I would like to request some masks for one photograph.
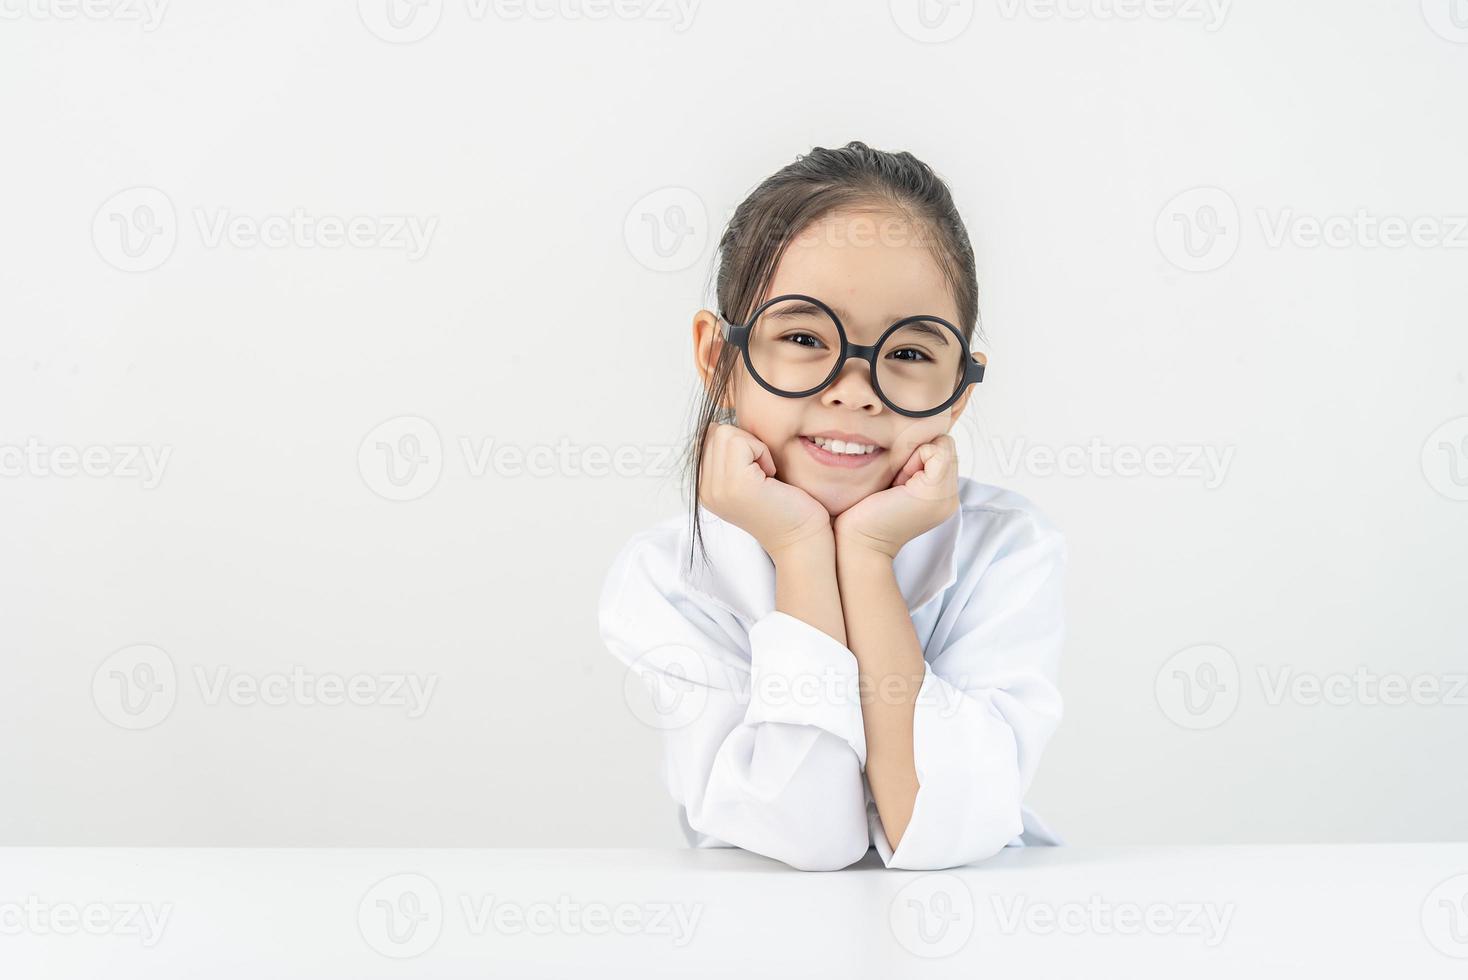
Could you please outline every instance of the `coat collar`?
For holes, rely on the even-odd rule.
[[[685,585],[753,623],[775,610],[775,570],[772,560],[752,535],[714,515],[700,504],[701,533],[708,553],[707,563],[695,552],[692,570],[687,567],[687,527],[680,564]],[[962,505],[946,521],[908,542],[899,552],[893,564],[895,578],[911,615],[948,589],[958,578],[958,546],[963,520]]]

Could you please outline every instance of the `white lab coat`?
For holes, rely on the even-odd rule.
[[[689,517],[675,516],[633,536],[617,555],[605,579],[599,603],[599,630],[609,650],[679,710],[661,725],[664,753],[662,772],[689,844],[698,847],[740,846],[804,870],[836,870],[860,860],[873,845],[887,868],[940,869],[989,858],[1006,845],[1061,843],[1022,803],[1045,745],[1062,717],[1057,672],[1063,637],[1062,581],[1067,552],[1063,536],[1027,499],[1016,493],[961,477],[959,512],[901,548],[893,567],[925,657],[925,672],[914,714],[914,762],[920,786],[911,818],[895,852],[888,844],[865,774],[866,750],[853,652],[821,630],[775,609],[775,566],[752,535],[700,508],[709,561],[688,566]]]

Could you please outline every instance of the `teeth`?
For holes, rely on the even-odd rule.
[[[854,455],[861,455],[868,454],[878,451],[879,446],[835,440],[812,436],[810,440],[820,447],[835,454]]]

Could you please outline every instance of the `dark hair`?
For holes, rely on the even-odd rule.
[[[946,183],[926,164],[907,152],[878,151],[857,140],[838,149],[815,147],[760,183],[736,208],[715,252],[717,311],[736,323],[745,323],[770,284],[780,260],[792,240],[814,221],[840,210],[890,211],[904,217],[924,234],[953,293],[959,316],[958,325],[970,342],[978,325],[977,277],[971,244]],[[707,561],[698,513],[703,454],[710,424],[724,420],[720,407],[739,357],[737,347],[721,343],[712,375],[695,410],[695,422],[684,462],[690,488],[691,541],[689,563],[696,543]]]

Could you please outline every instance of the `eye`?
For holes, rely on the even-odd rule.
[[[903,348],[892,352],[887,356],[900,360],[904,360],[912,362],[931,361],[932,359],[927,353],[915,348]]]
[[[818,337],[809,333],[800,332],[788,334],[781,339],[796,343],[796,345],[809,347],[813,349],[819,349],[825,346],[823,341]],[[809,341],[809,344],[800,340]]]

